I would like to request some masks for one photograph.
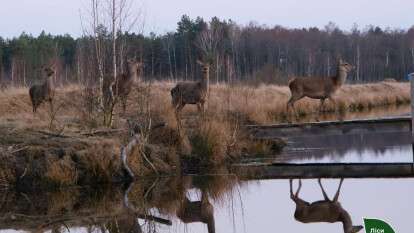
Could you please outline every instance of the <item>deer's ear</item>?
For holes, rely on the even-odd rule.
[[[204,64],[202,61],[198,60],[197,59],[197,64],[201,65],[205,65]]]
[[[55,63],[57,63],[56,60],[53,60],[50,64],[49,62],[49,67],[53,69],[55,68],[57,64]]]
[[[339,58],[339,64],[344,64],[344,60],[343,62],[342,58]]]

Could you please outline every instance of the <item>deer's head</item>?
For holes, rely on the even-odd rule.
[[[359,225],[357,226],[352,226],[351,229],[350,229],[344,233],[356,233],[363,229],[363,226]]]
[[[355,67],[350,64],[346,62],[341,59],[339,61],[338,67],[339,65],[339,70],[342,71],[344,71],[348,73],[349,72],[353,70],[354,68]]]
[[[143,62],[137,61],[134,59],[129,59],[127,60],[128,70],[130,71],[139,73],[141,69],[143,66]]]
[[[210,64],[209,62],[205,62],[198,60],[197,59],[197,64],[199,64],[201,66],[203,73],[208,73],[210,68]]]
[[[52,77],[55,73],[55,69],[54,65],[46,66],[45,65],[41,67],[42,73],[43,71],[45,75],[46,74],[47,77]]]

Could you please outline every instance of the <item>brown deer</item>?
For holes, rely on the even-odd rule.
[[[320,99],[320,111],[322,111],[326,98],[335,104],[333,96],[338,89],[345,83],[348,74],[354,67],[346,62],[344,62],[340,59],[338,65],[337,69],[337,73],[335,76],[327,77],[298,77],[291,80],[288,85],[291,93],[291,97],[287,103],[287,112],[290,109],[294,109],[294,103],[299,100],[305,97],[316,99]]]
[[[202,62],[198,60],[197,62],[202,68],[203,77],[201,81],[195,82],[180,82],[171,90],[172,104],[175,110],[177,120],[179,120],[179,116],[181,111],[186,104],[193,104],[197,105],[199,112],[204,113],[204,105],[208,98],[209,84],[209,78],[210,64],[206,62]]]
[[[123,110],[125,113],[127,101],[128,96],[132,89],[134,85],[135,84],[139,82],[141,77],[141,71],[143,64],[143,63],[132,59],[128,59],[127,62],[127,72],[122,74],[118,75],[115,81],[111,84],[111,88],[113,92],[114,97],[115,97],[119,98],[122,104]]]
[[[37,109],[44,101],[48,101],[51,106],[52,106],[54,91],[53,77],[55,73],[54,66],[54,65],[50,66],[42,66],[41,71],[46,75],[46,79],[42,82],[44,83],[34,85],[29,89],[29,93],[32,105],[33,111],[33,113],[36,113]]]
[[[183,222],[187,224],[188,223],[201,222],[207,224],[208,233],[215,233],[215,225],[214,212],[214,208],[209,201],[207,196],[202,191],[201,201],[190,201],[186,196],[182,202],[180,207],[177,211],[177,217]]]
[[[299,198],[299,194],[302,184],[301,180],[299,180],[299,185],[297,190],[295,194],[293,193],[292,182],[292,178],[290,181],[290,195],[291,199],[295,202],[296,208],[294,216],[297,221],[304,223],[308,223],[325,222],[329,223],[342,222],[343,226],[344,233],[356,233],[360,231],[364,227],[360,226],[353,226],[352,219],[348,213],[341,205],[338,201],[341,187],[343,182],[343,178],[342,178],[339,185],[338,189],[335,195],[333,200],[330,200],[325,191],[323,187],[320,179],[318,179],[318,182],[325,200],[318,201],[311,203],[305,201]]]

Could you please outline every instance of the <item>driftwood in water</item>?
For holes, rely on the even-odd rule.
[[[133,179],[136,177],[128,165],[127,159],[128,155],[130,155],[134,148],[139,144],[140,140],[140,134],[135,134],[126,146],[121,148],[121,159],[123,167],[127,173],[130,178]]]
[[[141,133],[143,132],[142,127],[141,125],[131,121],[128,121],[130,134],[131,133],[133,135],[127,145],[121,148],[121,157],[122,165],[126,172],[129,177],[130,178],[134,180],[135,176],[128,164],[127,158],[132,152],[139,144],[141,140]],[[150,165],[154,172],[158,174],[158,172],[154,165],[151,162],[146,156],[144,153],[141,153],[146,162]],[[166,123],[160,123],[153,126],[149,126],[150,130],[152,130],[166,126]]]

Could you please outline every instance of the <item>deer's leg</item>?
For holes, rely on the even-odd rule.
[[[309,203],[305,201],[298,197],[300,190],[302,186],[302,183],[300,178],[299,181],[298,188],[295,194],[293,192],[293,180],[291,179],[289,180],[290,184],[290,195],[292,200],[296,203],[296,208],[298,212],[298,207],[299,209],[302,208],[304,206],[310,205],[309,204]]]
[[[178,104],[175,108],[175,112],[177,123],[178,128],[180,131],[181,127],[181,112],[183,108],[186,105],[182,103],[178,103]]]
[[[122,97],[121,101],[122,101],[123,114],[125,114],[126,110],[127,101],[127,97]]]
[[[318,183],[322,191],[322,193],[324,197],[324,198],[326,201],[330,201],[330,200],[323,187],[321,181],[320,177],[318,180]]]
[[[294,106],[295,102],[301,99],[302,97],[303,99],[303,96],[295,94],[294,95],[293,93],[291,97],[287,103],[287,110],[289,114],[289,108],[292,112],[293,111],[294,116],[297,117],[296,112]]]
[[[201,103],[197,103],[197,105],[196,103],[198,111],[201,115],[202,111]]]
[[[198,110],[202,118],[203,117],[204,117],[205,112],[204,103],[205,102],[201,102],[197,104]]]
[[[336,101],[334,97],[330,96],[331,97],[328,97],[330,102],[333,104],[335,112],[336,112],[336,108],[337,110],[336,105]]]
[[[324,111],[325,110],[324,106],[325,108],[324,103],[325,105],[325,98],[321,98],[323,99],[320,99],[320,106],[319,111],[320,113]]]
[[[334,202],[337,202],[339,197],[341,188],[343,183],[344,178],[341,178],[338,189],[334,197]]]
[[[295,194],[293,192],[293,179],[291,179],[289,180],[290,188],[290,195],[292,200],[296,200],[298,197],[302,184],[301,179],[299,179],[298,188]]]
[[[299,181],[298,188],[295,194],[295,197],[299,197],[298,196],[302,186],[302,182],[300,178]]]

